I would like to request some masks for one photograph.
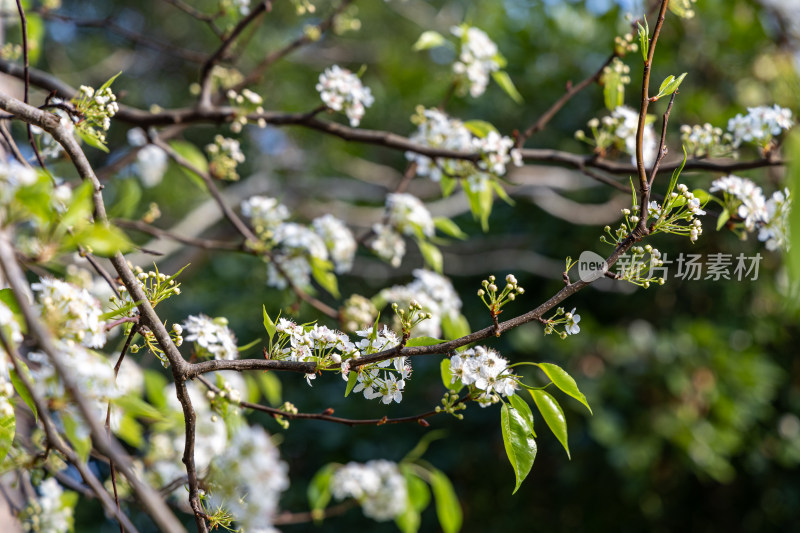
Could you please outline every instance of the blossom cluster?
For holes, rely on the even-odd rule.
[[[738,114],[728,121],[728,130],[732,135],[732,144],[736,149],[743,143],[753,143],[765,150],[772,139],[783,131],[791,128],[793,124],[792,111],[781,107],[776,104],[771,107],[765,106],[748,108],[747,115]]]
[[[377,521],[387,521],[395,518],[404,512],[408,503],[408,494],[405,479],[395,463],[384,460],[373,460],[363,464],[351,462],[337,469],[331,478],[330,489],[333,496],[338,500],[352,498],[358,501],[362,508],[364,515]]]
[[[356,331],[356,335],[361,338],[353,343],[348,335],[319,324],[300,325],[282,317],[276,324],[277,339],[273,344],[269,356],[274,359],[294,361],[313,362],[323,368],[332,364],[340,364],[343,379],[347,380],[350,376],[352,362],[363,356],[373,354],[399,345],[397,334],[385,327],[381,329],[371,327]],[[362,392],[367,399],[381,398],[382,403],[401,402],[406,379],[410,376],[411,368],[404,356],[360,367],[351,371],[356,373],[356,382],[352,390],[357,393]],[[306,380],[310,384],[317,374],[306,374]]]
[[[56,338],[73,341],[91,348],[102,348],[106,342],[105,322],[101,319],[102,309],[99,301],[86,290],[59,279],[48,277],[41,277],[38,283],[34,283],[31,287],[37,294],[38,308],[44,320],[54,331]]]
[[[79,127],[85,131],[91,130],[92,126],[99,126],[105,132],[110,128],[111,118],[115,116],[119,109],[116,96],[108,86],[104,87],[96,91],[91,87],[82,85],[79,90],[79,96],[72,100],[77,109],[83,116],[84,120],[79,123]],[[105,133],[96,133],[97,137],[101,142],[105,142]]]
[[[74,504],[70,504],[71,498],[64,498],[65,494],[61,486],[55,478],[48,478],[39,485],[39,496],[32,500],[22,512],[21,517],[25,530],[37,533],[67,533],[73,529],[73,508]]]
[[[592,140],[588,139],[586,133],[581,130],[576,132],[576,138],[586,141],[596,146],[596,151],[601,155],[605,155],[606,151],[612,148],[631,155],[632,163],[636,164],[636,140],[638,128],[639,114],[638,112],[626,106],[618,106],[610,115],[600,119],[594,118],[589,121],[588,125],[592,132]],[[658,149],[658,142],[652,124],[646,124],[643,134],[643,153],[645,166],[651,166],[655,161]]]
[[[472,149],[472,135],[462,121],[449,117],[439,109],[425,109],[420,106],[411,121],[418,125],[417,131],[410,136],[410,140],[423,146],[448,150],[467,152]],[[426,176],[436,182],[441,181],[442,176],[466,176],[475,171],[471,163],[462,160],[437,158],[433,159],[415,152],[406,152],[406,158],[417,164],[416,173],[421,176]]]
[[[462,40],[458,60],[453,65],[453,71],[459,78],[464,79],[468,83],[470,95],[475,98],[480,96],[486,91],[491,73],[501,69],[503,60],[499,54],[497,45],[490,39],[486,33],[478,28],[463,25],[451,27],[451,32]]]
[[[348,118],[351,126],[357,127],[365,113],[365,109],[373,104],[374,99],[370,88],[363,85],[359,77],[348,70],[342,68],[337,65],[333,65],[322,73],[319,77],[319,81],[316,87],[324,104],[329,108],[335,111],[343,111]]]
[[[749,179],[731,175],[715,180],[709,190],[712,192],[719,191],[723,192],[725,199],[724,204],[729,213],[738,220],[740,224],[748,232],[759,230],[758,237],[760,241],[765,242],[768,250],[788,249],[789,243],[789,232],[788,217],[791,205],[791,201],[788,189],[781,191],[775,191],[767,201],[762,189]]]
[[[422,241],[433,236],[435,232],[435,227],[433,218],[423,203],[413,195],[405,193],[390,193],[386,199],[386,212],[385,223],[376,223],[372,229],[375,236],[370,243],[370,248],[382,259],[389,262],[396,267],[400,265],[405,252],[405,243],[401,235],[406,235]]]
[[[239,141],[234,139],[224,137],[221,135],[215,135],[213,143],[208,144],[205,149],[210,158],[209,169],[211,175],[220,180],[233,181],[239,180],[239,175],[237,172],[237,166],[246,160]]]
[[[14,415],[13,405],[10,401],[14,394],[14,389],[10,379],[10,362],[6,353],[2,346],[0,346],[0,417],[5,418],[10,417]],[[21,329],[15,318],[13,313],[9,307],[4,303],[0,301],[0,328],[3,328],[6,340],[14,345],[19,344],[23,339]]]
[[[271,526],[278,508],[278,504],[281,493],[289,487],[288,465],[281,460],[276,446],[262,427],[242,424],[235,432],[222,453],[213,459],[209,478],[210,500],[214,505],[221,507],[231,513],[238,524],[246,531],[273,531]]]
[[[709,123],[705,123],[703,126],[697,125],[692,126],[686,125],[681,125],[681,140],[687,152],[696,157],[711,157],[724,155],[732,150],[731,144],[733,139],[732,135],[728,133],[723,133],[722,129],[718,127],[714,127]]]
[[[326,264],[330,261],[334,271],[339,274],[347,272],[351,269],[357,248],[357,243],[351,232],[344,223],[332,215],[327,214],[313,220],[310,226],[285,221],[291,216],[288,208],[273,198],[262,196],[255,196],[241,203],[242,214],[250,219],[251,224],[260,238],[273,249],[274,262],[269,262],[267,285],[281,289],[287,287],[290,280],[295,286],[306,287],[310,284],[310,278],[314,265]]]
[[[235,336],[228,326],[225,318],[212,319],[204,314],[188,316],[176,333],[183,334],[186,341],[194,342],[196,354],[202,358],[206,358],[226,360],[231,360],[238,357],[238,351]]]
[[[503,176],[506,172],[506,166],[509,162],[513,162],[515,166],[522,166],[521,152],[514,148],[514,142],[510,137],[501,136],[497,131],[490,131],[484,138],[473,138],[473,147],[480,152],[482,157],[478,164],[479,168],[487,171],[496,176]]]
[[[422,269],[415,269],[413,272],[414,280],[406,285],[396,285],[381,291],[378,295],[378,301],[407,305],[414,300],[419,303],[423,311],[431,314],[430,318],[420,323],[414,330],[414,336],[426,336],[438,338],[442,335],[442,320],[448,318],[455,318],[459,314],[462,307],[462,302],[449,279],[433,271]]]
[[[476,401],[483,407],[491,405],[500,401],[500,396],[512,396],[517,388],[518,378],[508,366],[508,361],[495,350],[481,346],[476,346],[450,357],[450,370],[454,384],[458,379],[465,385],[474,387],[477,393]]]

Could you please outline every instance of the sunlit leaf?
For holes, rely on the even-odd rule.
[[[537,451],[537,446],[531,433],[529,424],[517,410],[504,403],[501,410],[501,426],[504,445],[508,459],[514,471],[516,481],[513,493],[517,491],[531,470]]]

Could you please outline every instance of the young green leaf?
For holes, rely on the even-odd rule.
[[[565,371],[560,367],[556,365],[548,363],[541,363],[537,365],[551,380],[555,386],[563,392],[579,401],[592,413],[592,411],[584,395],[580,391],[574,379]]]
[[[406,344],[407,347],[422,346],[429,346],[439,344],[445,342],[444,340],[425,336],[415,337],[409,339]]]
[[[430,477],[429,481],[434,495],[437,515],[441,526],[444,533],[457,533],[461,528],[463,519],[462,512],[460,505],[452,485],[446,475],[439,470],[433,469],[430,473]]]
[[[30,392],[20,378],[15,369],[11,368],[9,371],[10,380],[15,390],[25,403],[31,410],[36,420],[38,421],[38,412]],[[18,361],[18,364],[28,379],[32,381],[32,377],[28,368],[23,361]]]
[[[2,464],[11,448],[15,434],[16,424],[15,414],[12,409],[10,415],[0,416],[0,465]]]
[[[262,372],[258,374],[258,385],[260,390],[271,406],[276,407],[281,403],[282,397],[282,385],[280,379],[272,372]]]
[[[528,424],[530,433],[533,437],[537,436],[534,429],[534,418],[529,405],[521,396],[516,394],[508,398],[511,404]]]
[[[310,262],[311,264],[312,276],[317,283],[330,294],[336,298],[339,298],[339,294],[338,283],[336,275],[332,272],[333,266],[330,262],[322,260],[312,257]]]
[[[469,236],[459,228],[457,224],[450,219],[445,217],[434,217],[434,222],[435,228],[441,232],[451,237],[462,240],[466,239]]]
[[[718,231],[725,225],[730,218],[730,213],[727,209],[723,209],[723,210],[720,214],[717,220],[716,229]]]
[[[417,239],[417,243],[421,253],[427,265],[431,267],[431,269],[438,273],[442,273],[443,265],[443,258],[442,253],[437,246],[427,241]]]
[[[307,491],[307,495],[310,508],[314,511],[319,511],[325,509],[331,498],[330,488],[330,481],[337,468],[336,464],[328,464],[321,468],[314,476],[310,482]]]
[[[646,17],[643,17],[645,22],[645,26],[638,22],[637,21],[638,30],[638,34],[640,42],[640,47],[642,54],[644,62],[647,62],[647,59],[649,51],[649,43],[650,39],[649,34],[649,27],[647,22]]]
[[[553,396],[543,390],[534,389],[529,391],[538,409],[542,415],[546,423],[564,448],[569,458],[570,456],[567,438],[567,427],[565,418],[562,410],[560,406]]]
[[[491,73],[494,80],[501,88],[505,92],[510,96],[515,103],[519,104],[523,103],[524,99],[517,89],[507,72],[503,70],[504,71],[495,71]]]
[[[490,132],[498,132],[495,126],[490,123],[486,121],[480,120],[471,120],[463,122],[463,125],[474,135],[479,138],[483,138],[487,136]]]
[[[413,46],[413,51],[421,51],[441,46],[447,42],[444,36],[435,31],[424,31],[419,37]]]
[[[346,398],[350,394],[357,383],[358,379],[358,372],[355,370],[351,370],[349,373],[346,387],[345,396]]]
[[[531,433],[529,423],[519,411],[507,404],[503,404],[501,412],[501,426],[504,445],[508,458],[515,474],[516,481],[513,493],[517,491],[531,470],[537,451],[537,445]]]

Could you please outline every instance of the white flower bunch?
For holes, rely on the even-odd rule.
[[[732,145],[737,148],[743,143],[753,143],[765,149],[774,137],[789,129],[793,126],[792,110],[775,105],[771,107],[765,106],[748,108],[748,115],[738,114],[728,122],[728,131],[733,135]]]
[[[406,235],[414,237],[432,237],[435,232],[435,227],[433,219],[430,213],[421,200],[411,194],[405,193],[389,193],[386,198],[386,203],[387,217],[390,224],[397,231]]]
[[[280,496],[289,486],[288,465],[280,459],[278,450],[263,427],[242,425],[238,428],[221,454],[213,459],[209,481],[210,500],[213,505],[223,507],[232,514],[238,524],[246,531],[258,531],[271,530],[273,520],[277,511]]]
[[[357,347],[346,334],[318,324],[306,325],[299,325],[289,319],[281,318],[276,325],[278,339],[271,354],[273,358],[282,360],[306,362],[313,362],[323,366],[342,363],[342,361],[359,355]],[[310,386],[312,380],[316,378],[316,374],[306,374],[306,379]]]
[[[73,530],[73,507],[68,504],[69,499],[63,498],[64,492],[60,484],[53,478],[48,478],[39,485],[39,496],[31,501],[26,508],[22,511],[21,516],[25,530],[38,533],[67,533]]]
[[[575,133],[575,137],[594,146],[597,153],[604,156],[608,149],[614,148],[631,156],[632,163],[636,164],[636,136],[638,129],[639,112],[625,106],[618,106],[611,114],[600,119],[593,118],[587,122],[592,134],[592,139],[589,139],[584,131],[580,130]],[[643,153],[645,166],[652,166],[657,156],[658,142],[652,124],[646,124],[643,136]]]
[[[267,285],[281,289],[288,287],[287,276],[296,286],[305,287],[310,286],[311,262],[315,259],[328,261],[328,251],[325,241],[317,233],[305,226],[295,223],[287,222],[278,226],[274,232],[272,241],[278,250],[275,256],[286,276],[285,278],[273,262],[268,263],[268,274]]]
[[[453,384],[459,379],[465,385],[470,386],[479,393],[476,399],[483,408],[500,401],[500,396],[512,396],[517,388],[517,378],[508,367],[508,361],[495,350],[481,346],[476,346],[450,357],[450,368]]]
[[[461,39],[461,47],[458,60],[453,65],[453,71],[459,78],[466,79],[469,85],[469,94],[476,99],[484,93],[488,84],[490,74],[501,69],[501,59],[497,46],[488,36],[485,32],[477,28],[464,25],[451,27],[451,32]]]
[[[242,202],[241,207],[242,215],[250,219],[251,224],[258,235],[264,238],[269,238],[275,230],[279,226],[290,217],[289,209],[274,198],[263,196],[253,196]]]
[[[449,117],[438,109],[425,109],[420,106],[411,121],[418,125],[418,130],[410,136],[410,140],[423,146],[467,152],[473,149],[473,136],[460,120]],[[435,182],[439,182],[443,174],[460,176],[471,174],[474,170],[473,165],[466,161],[451,159],[434,159],[412,152],[406,152],[406,158],[416,163],[417,167],[416,171],[418,175],[428,177]]]
[[[435,234],[435,227],[433,218],[423,203],[413,195],[405,193],[393,193],[386,196],[386,224],[376,223],[372,228],[374,236],[368,246],[380,258],[391,263],[395,268],[400,265],[406,250],[406,246],[401,234],[407,235],[420,240],[425,240]]]
[[[102,348],[106,342],[105,322],[101,320],[102,310],[101,303],[86,290],[56,278],[42,277],[39,282],[31,285],[32,289],[37,293],[38,308],[43,318],[55,333],[57,338],[64,340],[73,340],[89,348]]]
[[[473,138],[473,147],[481,153],[482,158],[478,163],[479,167],[497,176],[503,176],[506,172],[506,165],[513,160],[514,166],[522,166],[521,152],[514,148],[514,142],[511,138],[501,135],[495,131],[491,131],[483,138]]]
[[[375,102],[370,88],[363,85],[359,77],[348,70],[342,68],[337,65],[333,65],[322,73],[319,77],[319,83],[315,86],[324,104],[329,108],[335,111],[344,111],[352,127],[357,127],[365,113],[365,108],[369,107]]]
[[[442,333],[441,322],[444,317],[454,317],[458,315],[462,307],[462,302],[449,279],[433,271],[422,269],[415,269],[413,273],[415,280],[406,285],[395,285],[380,292],[378,297],[381,301],[389,303],[397,303],[402,306],[407,306],[413,301],[417,301],[424,311],[431,314],[431,318],[422,322],[414,329],[413,336],[428,336],[436,338],[441,337]]]
[[[335,268],[335,272],[339,274],[351,271],[354,258],[357,248],[357,243],[352,233],[342,221],[330,214],[326,214],[313,220],[312,225],[313,230],[323,239]]]
[[[412,369],[406,357],[397,357],[390,360],[385,360],[375,364],[360,366],[357,371],[357,383],[352,391],[357,393],[362,392],[366,399],[380,398],[383,404],[388,404],[392,402],[401,403],[406,380],[410,377]],[[359,352],[354,358],[380,352],[398,345],[399,340],[396,334],[384,326],[381,330],[373,332],[373,328],[362,329],[355,333],[363,339],[354,344]],[[350,359],[343,362],[341,367],[343,379],[348,379],[350,370]]]
[[[378,314],[378,310],[370,299],[358,294],[352,294],[344,303],[341,314],[343,327],[346,331],[354,331],[361,329],[374,322]]]
[[[231,360],[238,358],[238,351],[235,337],[232,331],[228,328],[226,319],[220,317],[213,319],[203,314],[188,316],[182,325],[183,338],[187,341],[195,342],[195,348],[197,356],[223,360]]]
[[[712,157],[726,154],[732,151],[732,135],[728,133],[723,133],[722,129],[718,127],[713,127],[710,123],[706,123],[701,126],[697,125],[692,126],[686,125],[682,125],[680,129],[681,133],[681,140],[687,152],[696,157],[701,157],[705,156]]]
[[[240,141],[233,139],[224,137],[221,135],[215,135],[213,143],[206,145],[205,149],[210,158],[209,167],[209,171],[215,178],[228,181],[236,181],[240,178],[236,170],[238,165],[245,162],[245,156],[241,149]]]
[[[788,218],[791,207],[791,201],[789,190],[777,191],[767,200],[762,189],[749,179],[731,175],[713,181],[709,191],[722,191],[724,195],[724,204],[729,213],[741,220],[744,228],[748,233],[758,229],[758,239],[766,244],[767,250],[788,249],[789,245],[789,223]],[[742,238],[746,238],[743,232]]]
[[[709,192],[722,191],[729,202],[738,203],[738,207],[730,212],[743,220],[747,231],[753,231],[757,223],[765,221],[767,217],[766,201],[762,189],[749,179],[731,175],[715,180],[711,185]]]
[[[373,238],[369,243],[370,249],[381,259],[388,262],[395,268],[399,267],[406,252],[406,243],[402,236],[395,231],[392,227],[381,223],[377,223],[372,226]]]
[[[351,462],[338,469],[331,478],[330,489],[333,496],[338,500],[353,498],[361,504],[364,515],[377,521],[387,521],[395,518],[404,512],[408,503],[407,487],[404,476],[400,472],[396,463],[384,460],[374,460],[363,464]]]

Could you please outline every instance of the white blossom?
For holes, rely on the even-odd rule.
[[[764,147],[768,144],[773,137],[778,135],[784,130],[790,129],[793,124],[792,111],[781,107],[776,104],[771,107],[765,106],[748,108],[748,115],[738,114],[728,122],[728,131],[733,135],[733,146],[738,147],[744,142],[752,142]]]
[[[625,152],[632,156],[632,162],[636,164],[636,140],[638,128],[639,112],[625,106],[618,106],[611,114],[614,126],[613,134],[624,143]],[[645,126],[643,134],[643,151],[644,163],[646,167],[651,167],[654,163],[656,159],[658,148],[658,141],[652,123]]]
[[[62,497],[64,491],[55,478],[48,478],[39,485],[39,496],[29,503],[22,514],[23,520],[23,525],[27,531],[31,531],[39,533],[66,533],[72,530],[73,520],[73,508],[68,505]]]
[[[478,400],[482,408],[500,400],[498,395],[509,397],[514,394],[517,387],[517,383],[513,372],[508,369],[508,361],[495,350],[481,346],[476,346],[450,357],[450,369],[452,376],[452,383],[459,379],[465,385],[473,385],[482,392]]]
[[[435,227],[433,219],[430,213],[421,200],[410,194],[404,193],[390,193],[386,199],[386,206],[389,223],[399,232],[409,236],[426,237],[432,237],[435,232]]]
[[[406,482],[395,463],[384,460],[374,460],[363,464],[352,462],[338,469],[331,478],[330,487],[331,492],[338,501],[349,497],[355,499],[361,504],[364,515],[377,521],[385,521],[393,519],[405,511],[408,499]]]
[[[101,320],[102,310],[101,303],[86,290],[56,278],[42,277],[39,282],[31,285],[32,289],[37,293],[38,308],[42,316],[60,339],[70,339],[92,348],[102,348],[106,342],[105,322]]]
[[[410,136],[410,140],[423,146],[457,151],[468,152],[473,149],[473,136],[460,120],[451,118],[438,109],[420,109],[413,119],[418,123],[418,130]],[[453,175],[468,175],[475,171],[471,162],[453,159],[433,159],[415,152],[406,152],[406,158],[417,164],[416,173],[421,176],[426,176],[437,182],[441,180],[444,170]]]
[[[357,243],[352,233],[342,221],[330,214],[326,214],[313,220],[312,225],[313,230],[322,238],[328,250],[331,259],[335,266],[335,273],[340,274],[350,271],[357,248]]]
[[[381,259],[388,262],[395,268],[399,267],[406,252],[406,243],[402,236],[398,233],[390,226],[378,223],[373,225],[372,230],[374,237],[369,244],[370,249]]]
[[[263,196],[253,196],[242,202],[241,207],[242,215],[250,219],[252,225],[258,234],[263,236],[271,233],[286,220],[291,216],[287,207],[274,198]]]
[[[750,180],[746,178],[731,175],[716,180],[711,184],[710,191],[721,191],[739,200],[740,204],[735,214],[744,220],[745,226],[748,231],[753,231],[758,222],[766,220],[767,216],[766,200],[760,187]]]
[[[456,26],[450,29],[453,34],[461,38],[461,47],[458,60],[453,65],[454,73],[467,79],[469,83],[469,91],[471,96],[477,98],[485,92],[491,73],[501,69],[498,49],[496,45],[483,30],[473,27]]]
[[[137,151],[136,158],[135,171],[141,180],[143,185],[149,188],[158,185],[162,180],[168,165],[168,155],[163,149],[155,145],[150,144]],[[140,130],[131,130],[135,132]]]
[[[260,426],[241,425],[235,433],[220,455],[214,458],[209,478],[210,486],[210,500],[213,505],[223,507],[230,512],[244,531],[253,531],[257,529],[271,528],[274,517],[277,511],[280,496],[289,486],[288,465],[281,460],[277,449],[264,429]]]
[[[237,359],[238,353],[236,339],[232,331],[228,328],[227,323],[224,319],[212,319],[204,314],[188,316],[182,325],[184,332],[184,340],[194,342],[200,355],[210,356],[215,359],[228,360]]]
[[[441,337],[442,333],[441,326],[442,320],[446,318],[456,318],[459,314],[462,306],[462,302],[449,279],[433,271],[422,269],[415,269],[413,273],[415,280],[406,285],[396,285],[384,290],[379,293],[379,298],[388,303],[397,303],[402,306],[407,306],[412,300],[416,300],[421,306],[423,311],[431,314],[431,318],[423,321],[417,325],[413,332],[413,336],[428,336],[436,338]]]
[[[348,70],[342,68],[337,65],[333,65],[321,74],[316,89],[325,105],[334,111],[344,111],[348,118],[351,126],[357,127],[364,115],[365,109],[373,104],[374,100],[370,89],[362,84],[360,78]]]

